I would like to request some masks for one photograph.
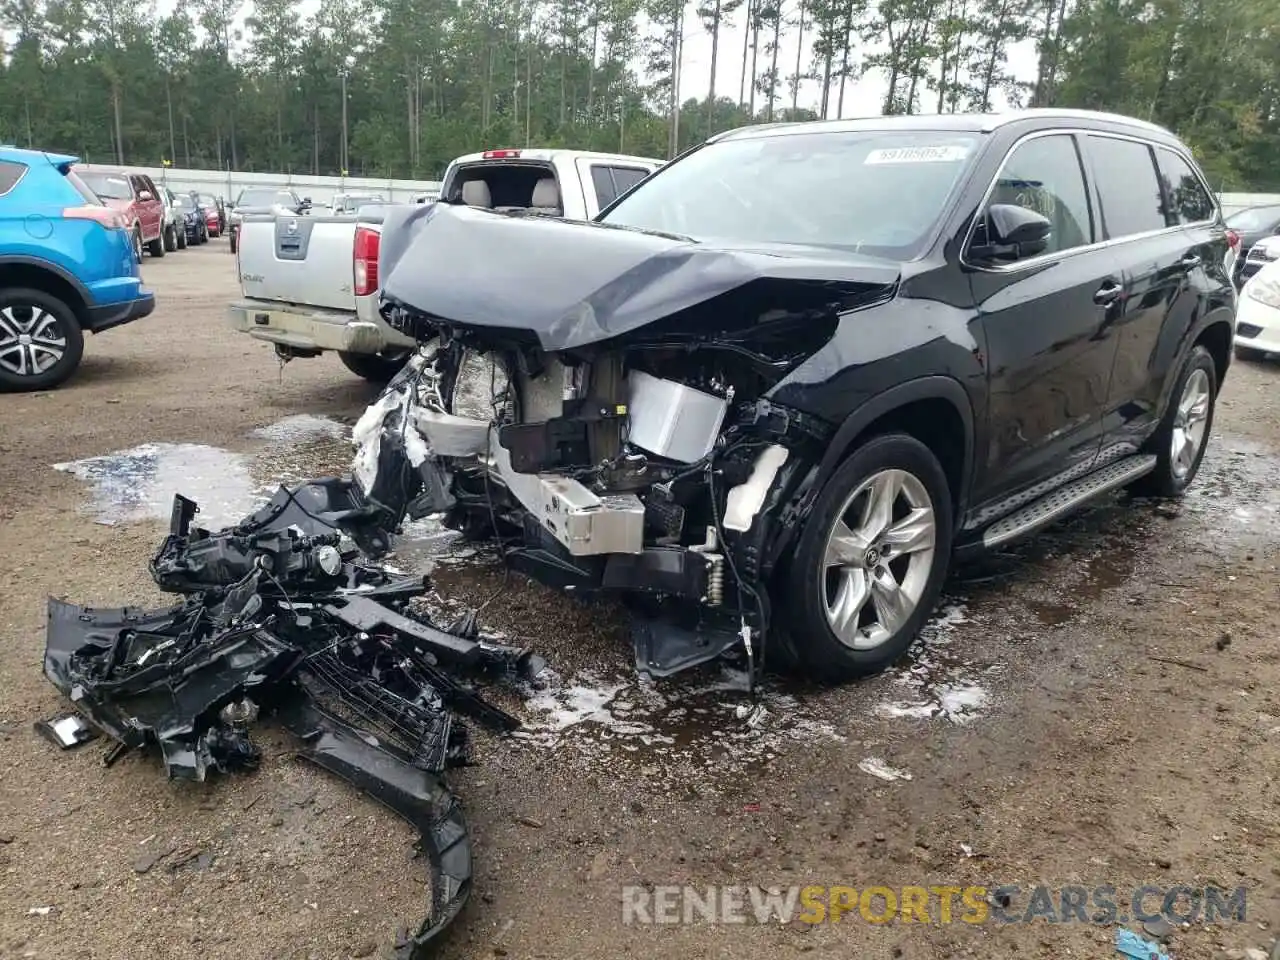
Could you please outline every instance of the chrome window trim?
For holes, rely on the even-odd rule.
[[[966,232],[959,257],[960,266],[976,271],[995,274],[1007,274],[1065,259],[1083,253],[1106,249],[1119,245],[1184,231],[1191,228],[1216,224],[1220,217],[1220,201],[1208,186],[1193,159],[1182,149],[1140,136],[1087,128],[1062,127],[1033,131],[1020,137],[1011,145],[991,181]],[[1078,136],[1093,136],[1137,142],[1151,149],[1164,148],[1180,156],[1196,176],[1212,201],[1215,215],[1209,219],[1098,241],[1066,250],[1043,254],[1008,264],[988,265],[975,263],[967,257],[979,219],[989,203],[1009,160],[1021,145],[1033,139],[1061,135]],[[1096,228],[1101,226],[1101,210],[1093,211],[1092,196],[1098,191],[1086,170],[1081,169],[1087,188],[1093,188],[1090,194],[1091,213],[1097,217]],[[1079,160],[1084,160],[1082,143],[1077,146]],[[1160,176],[1158,165],[1153,165],[1153,172]]]

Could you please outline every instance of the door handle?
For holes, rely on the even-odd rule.
[[[1120,298],[1124,288],[1119,284],[1112,281],[1107,281],[1093,294],[1093,301],[1099,305],[1110,305]]]
[[[1185,256],[1180,260],[1179,265],[1184,269],[1188,271],[1192,270],[1200,266],[1203,261],[1200,255],[1192,253]]]

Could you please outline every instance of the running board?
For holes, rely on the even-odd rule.
[[[1047,524],[1072,511],[1082,504],[1102,494],[1124,485],[1148,473],[1156,467],[1157,457],[1153,455],[1140,455],[1125,458],[1061,487],[993,524],[984,532],[982,542],[985,547],[995,547]]]

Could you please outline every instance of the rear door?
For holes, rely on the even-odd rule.
[[[1105,235],[1118,266],[1123,270],[1125,291],[1119,311],[1105,334],[1115,342],[1116,350],[1103,425],[1110,442],[1135,451],[1155,428],[1161,414],[1161,392],[1179,351],[1182,338],[1193,324],[1203,288],[1219,282],[1225,248],[1216,248],[1210,231],[1217,218],[1216,207],[1185,160],[1171,150],[1139,140],[1092,132],[1085,139],[1087,157],[1091,167]]]
[[[142,226],[144,240],[152,240],[158,237],[162,230],[163,208],[155,186],[149,178],[143,175],[131,175],[130,179],[138,211],[138,218]],[[142,199],[144,192],[150,199]]]
[[[1102,418],[1115,351],[1115,340],[1104,335],[1122,291],[1123,278],[1109,250],[1097,245],[1097,224],[1074,134],[1068,133],[1029,135],[1013,147],[988,195],[983,213],[966,248],[965,261],[987,343],[990,394],[988,418],[992,428],[984,463],[978,465],[975,523],[983,524],[1094,468],[1102,439]],[[1053,228],[1044,251],[1009,262],[983,262],[973,250],[985,243],[985,212],[996,203],[1031,208],[1049,219]]]

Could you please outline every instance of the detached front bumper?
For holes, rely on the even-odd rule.
[[[232,327],[257,339],[286,347],[304,354],[332,351],[373,355],[389,350],[412,349],[416,344],[412,339],[396,332],[377,316],[366,317],[350,313],[246,299],[229,305],[227,316]]]

